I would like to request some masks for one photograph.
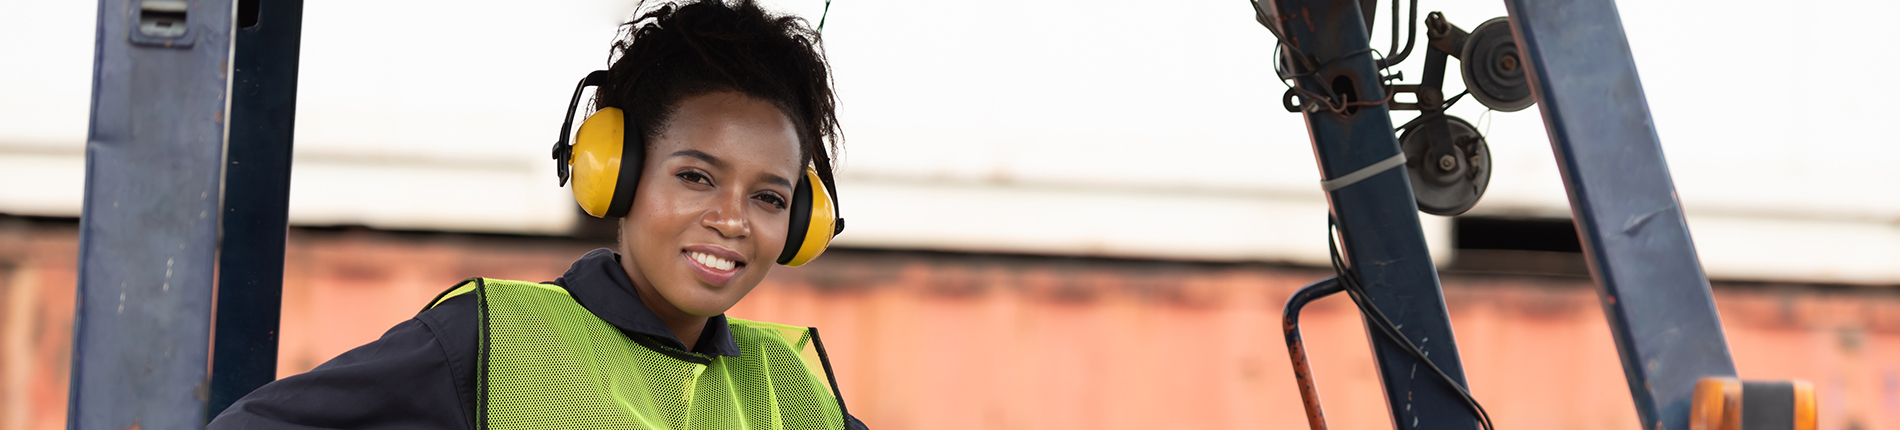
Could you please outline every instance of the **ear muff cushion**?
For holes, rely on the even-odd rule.
[[[636,129],[622,119],[624,133],[621,134],[622,159],[618,166],[619,172],[616,176],[616,186],[609,202],[607,214],[610,217],[624,217],[629,213],[644,166],[645,149],[642,134]]]
[[[835,232],[836,216],[835,206],[824,182],[813,168],[807,166],[806,173],[795,187],[790,226],[785,247],[777,263],[793,267],[800,266],[816,258],[826,250]]]
[[[590,215],[596,217],[607,217],[619,181],[620,165],[623,160],[624,113],[618,108],[604,108],[589,116],[580,127],[574,139],[573,154],[569,161],[573,174],[572,192],[577,203]]]
[[[602,108],[586,119],[575,135],[570,165],[573,173],[573,193],[576,201],[589,215],[597,217],[622,217],[628,212],[636,186],[644,156],[644,147],[639,144],[639,133],[629,133],[622,109]]]

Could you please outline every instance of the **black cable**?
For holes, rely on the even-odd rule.
[[[1322,82],[1315,82],[1315,86],[1326,92],[1324,96],[1285,82],[1289,79],[1296,80],[1312,76],[1325,68],[1345,59],[1361,54],[1379,54],[1375,61],[1383,60],[1383,53],[1371,48],[1365,48],[1349,52],[1320,64],[1315,68],[1305,72],[1294,74],[1289,74],[1279,68],[1276,61],[1276,75],[1280,76],[1281,82],[1305,100],[1313,100],[1324,104],[1324,109],[1343,115],[1347,114],[1347,109],[1359,106],[1369,106],[1384,105],[1391,101],[1396,94],[1392,89],[1392,84],[1387,80],[1382,79],[1380,85],[1385,96],[1381,99],[1373,101],[1352,101],[1334,102],[1336,94],[1332,92],[1331,87],[1326,85]],[[1297,54],[1297,49],[1282,43],[1282,49],[1293,49]]]
[[[1434,111],[1427,111],[1403,124],[1395,128],[1394,131],[1403,131],[1416,125],[1424,121],[1446,115],[1447,110],[1465,96],[1469,94],[1467,90],[1449,99],[1441,105],[1439,109]]]
[[[1275,36],[1276,42],[1274,69],[1276,76],[1287,86],[1304,100],[1312,100],[1323,104],[1325,109],[1342,115],[1346,114],[1348,109],[1359,106],[1372,106],[1388,104],[1395,94],[1392,90],[1391,83],[1382,79],[1381,86],[1386,97],[1375,101],[1350,101],[1334,102],[1335,95],[1324,82],[1316,82],[1315,86],[1322,89],[1327,94],[1321,95],[1286,82],[1314,76],[1322,70],[1339,62],[1361,54],[1377,54],[1378,58],[1374,58],[1375,65],[1394,63],[1398,61],[1389,61],[1384,57],[1384,53],[1372,48],[1365,48],[1348,52],[1314,65],[1315,61],[1297,48],[1285,42],[1285,37],[1273,23],[1272,19],[1257,0],[1248,0],[1249,5],[1254,9],[1256,21],[1266,28]],[[1290,57],[1298,61],[1304,71],[1297,73],[1289,73],[1284,67],[1283,59]],[[1407,52],[1411,47],[1411,42],[1408,37]],[[1385,66],[1379,66],[1377,70],[1384,70]],[[1417,0],[1413,0],[1415,9]]]
[[[823,11],[821,14],[821,18],[820,22],[817,27],[816,31],[820,34],[822,34],[828,14],[830,3],[831,5],[831,0],[826,0]],[[1409,49],[1409,43],[1408,46]]]
[[[1463,97],[1470,94],[1468,89],[1446,100],[1438,110],[1443,111],[1447,110],[1451,107]]]
[[[1399,47],[1398,43],[1399,39],[1400,21],[1400,0],[1390,0],[1391,6],[1391,17],[1392,27],[1389,35],[1390,41],[1388,52],[1398,52]]]
[[[1366,296],[1355,272],[1349,270],[1339,252],[1338,245],[1331,237],[1338,229],[1336,222],[1329,214],[1328,224],[1329,232],[1328,243],[1333,267],[1343,288],[1363,314],[1369,317],[1382,334],[1416,360],[1424,364],[1457,392],[1479,420],[1484,430],[1495,430],[1488,414],[1469,393],[1463,384],[1457,382],[1426,357],[1422,350],[1399,333],[1395,324],[1379,309]],[[1334,104],[1331,94],[1321,96],[1285,82],[1311,76],[1333,63],[1363,53],[1379,53],[1371,48],[1353,51],[1318,64],[1295,47],[1286,43],[1284,35],[1274,26],[1270,17],[1256,0],[1247,0],[1256,13],[1256,20],[1276,37],[1276,51],[1283,49],[1286,53],[1276,52],[1274,63],[1275,72],[1282,82],[1302,97],[1324,103],[1329,110],[1343,114],[1345,109],[1353,106],[1385,104],[1394,96],[1389,83],[1384,84],[1386,99],[1376,102],[1354,101]],[[1398,56],[1388,59],[1381,53],[1375,64],[1382,70],[1398,63],[1408,56],[1415,43],[1417,0],[1411,0],[1411,28],[1405,48]],[[1287,53],[1305,66],[1306,72],[1288,73],[1282,66]],[[1462,98],[1467,93],[1461,93],[1440,106],[1438,114]],[[1397,0],[1394,0],[1394,30],[1393,43],[1396,47],[1397,15]],[[1319,88],[1331,90],[1322,83]]]
[[[1398,64],[1408,58],[1413,48],[1417,30],[1418,12],[1418,0],[1410,0],[1408,28],[1406,35],[1406,42],[1402,51],[1397,44],[1397,37],[1399,29],[1398,15],[1399,11],[1398,0],[1393,0],[1392,13],[1393,17],[1391,50],[1398,52],[1387,60],[1383,60],[1376,65],[1381,69],[1389,68]]]
[[[1430,361],[1418,347],[1399,333],[1395,324],[1379,309],[1371,303],[1358,279],[1356,272],[1349,270],[1339,252],[1338,245],[1333,238],[1334,233],[1340,231],[1334,218],[1329,215],[1328,224],[1329,230],[1327,239],[1332,263],[1340,283],[1361,312],[1372,320],[1369,325],[1373,325],[1389,340],[1400,346],[1402,350],[1440,377],[1445,383],[1456,391],[1478,419],[1484,430],[1494,430],[1493,424],[1487,413],[1469,393],[1467,389],[1439,368],[1434,362]]]

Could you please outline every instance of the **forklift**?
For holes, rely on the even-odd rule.
[[[1248,0],[1251,14],[1276,39],[1274,76],[1287,85],[1281,105],[1305,118],[1329,203],[1329,242],[1335,274],[1296,291],[1284,307],[1283,331],[1310,428],[1327,429],[1319,392],[1299,333],[1300,310],[1313,301],[1344,291],[1361,312],[1395,429],[1493,429],[1489,416],[1468,390],[1436,269],[1426,247],[1418,212],[1446,216],[1464,213],[1482,197],[1493,169],[1483,133],[1445,110],[1468,98],[1500,112],[1539,108],[1569,196],[1572,214],[1643,428],[1662,430],[1812,430],[1816,428],[1815,390],[1807,382],[1738,380],[1704,271],[1697,258],[1613,0],[1506,0],[1508,13],[1465,30],[1438,12],[1426,14],[1423,45],[1417,45],[1418,2],[1390,0],[1392,39],[1384,52],[1370,46],[1378,0]],[[68,428],[199,428],[239,398],[275,378],[303,0],[100,0],[83,205]],[[1425,73],[1416,84],[1391,71],[1417,48],[1425,58]],[[1467,91],[1446,97],[1443,84],[1453,59]],[[1395,127],[1394,110],[1418,111],[1417,117]]]

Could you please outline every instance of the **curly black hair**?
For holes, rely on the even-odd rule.
[[[609,82],[598,89],[594,101],[595,110],[612,106],[624,110],[629,122],[650,142],[666,127],[683,99],[708,93],[732,91],[775,104],[798,128],[802,158],[810,160],[822,176],[831,177],[832,163],[841,139],[829,67],[822,51],[820,35],[802,18],[769,14],[752,0],[703,0],[682,5],[670,4],[654,8],[623,24],[610,53]]]

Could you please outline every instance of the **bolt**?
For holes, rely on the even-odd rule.
[[[1441,170],[1450,171],[1456,167],[1456,159],[1450,155],[1442,155],[1438,161],[1438,166]]]
[[[1518,66],[1519,60],[1516,55],[1506,54],[1500,60],[1500,67],[1506,71],[1514,71]]]

